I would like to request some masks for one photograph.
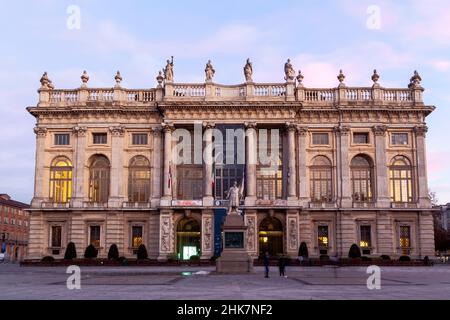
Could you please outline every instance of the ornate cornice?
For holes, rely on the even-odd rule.
[[[47,133],[47,128],[43,127],[36,126],[33,130],[37,137],[46,137]]]

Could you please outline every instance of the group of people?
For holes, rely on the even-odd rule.
[[[278,261],[279,275],[287,278],[286,274],[285,276],[286,266],[288,262],[286,258],[282,256],[278,259]],[[264,258],[263,259],[265,270],[265,278],[269,278],[269,272],[270,260],[270,256],[268,252],[265,252]]]

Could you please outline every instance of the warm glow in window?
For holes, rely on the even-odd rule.
[[[328,226],[319,226],[318,229],[318,243],[319,247],[328,247],[329,243]]]
[[[409,248],[411,247],[410,232],[410,227],[408,226],[401,226],[400,229],[400,247],[403,248]]]
[[[50,170],[50,192],[49,196],[52,201],[56,203],[64,203],[69,202],[71,198],[72,188],[72,165],[69,159],[63,158],[58,158],[53,161]]]
[[[390,168],[390,194],[392,202],[413,202],[412,169],[408,160],[404,157],[397,157],[393,163]]]

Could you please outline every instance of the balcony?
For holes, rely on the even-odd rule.
[[[419,207],[418,203],[408,202],[392,202],[391,204],[391,208],[396,209],[415,209],[419,208]]]
[[[103,208],[108,208],[108,203],[101,203],[85,201],[84,203],[83,201],[83,208],[95,209],[96,208],[102,209]]]
[[[337,208],[337,206],[336,202],[310,202],[309,207],[312,209],[332,209]]]
[[[41,208],[44,209],[66,209],[70,207],[70,202],[63,203],[51,202],[42,202],[41,204]]]
[[[366,202],[356,201],[354,202],[353,203],[353,208],[366,209],[372,209],[376,207],[376,203],[374,202]]]
[[[123,204],[123,208],[132,209],[142,209],[151,208],[151,203],[149,202],[124,202]]]

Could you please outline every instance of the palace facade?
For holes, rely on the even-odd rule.
[[[227,191],[235,182],[241,187],[243,196],[240,208],[248,227],[245,240],[249,254],[255,257],[266,251],[273,255],[283,253],[295,258],[303,241],[307,246],[310,257],[329,256],[346,257],[352,244],[360,246],[363,255],[421,258],[434,255],[434,235],[432,209],[428,195],[425,140],[427,130],[425,119],[436,108],[423,104],[420,75],[415,71],[408,86],[400,89],[384,88],[378,83],[379,75],[374,70],[372,87],[347,87],[341,70],[335,89],[304,88],[302,73],[295,77],[289,60],[285,66],[285,83],[255,83],[252,79],[253,68],[248,59],[244,70],[245,82],[237,85],[223,85],[212,82],[215,71],[208,61],[205,83],[187,84],[173,82],[173,60],[157,78],[157,87],[149,89],[127,89],[122,87],[120,72],[115,76],[116,84],[113,88],[92,88],[88,86],[89,76],[84,71],[81,86],[73,90],[55,89],[46,72],[41,79],[38,105],[26,108],[36,119],[36,156],[35,189],[31,207],[28,259],[39,259],[46,255],[62,258],[68,242],[74,242],[80,257],[90,243],[98,249],[100,257],[106,257],[111,244],[117,244],[121,256],[134,257],[140,244],[146,245],[150,259],[164,260],[171,257],[186,259],[195,254],[206,260],[221,254],[221,224],[228,208]],[[262,153],[275,155],[276,159],[269,165],[261,160]],[[193,148],[178,149],[180,142],[189,140]],[[182,163],[179,158],[194,160]]]

